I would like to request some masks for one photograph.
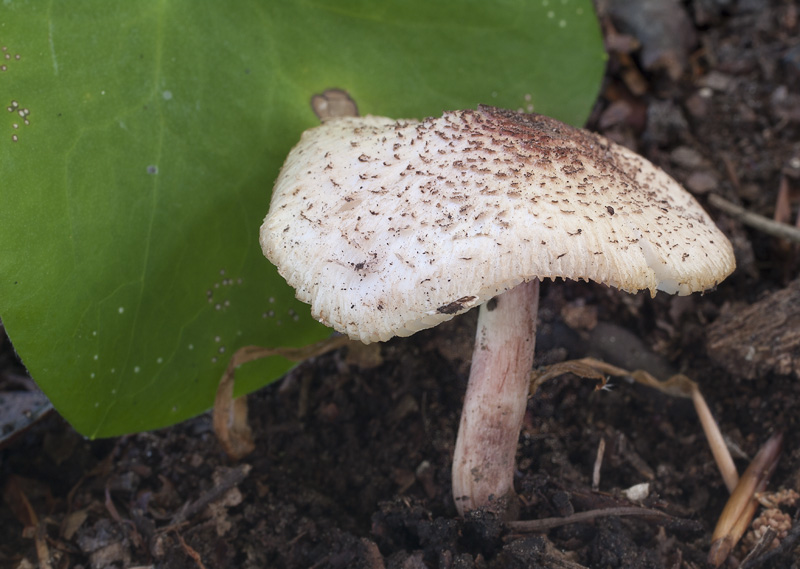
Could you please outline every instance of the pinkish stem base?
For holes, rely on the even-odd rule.
[[[509,501],[513,496],[513,479],[518,439],[527,404],[531,369],[533,364],[539,288],[539,280],[519,285],[481,306],[469,380],[454,455],[452,474],[453,495],[459,514],[485,505],[505,516]]]

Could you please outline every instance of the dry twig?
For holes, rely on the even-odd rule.
[[[784,223],[777,222],[768,218],[755,213],[728,201],[716,194],[710,194],[708,198],[710,203],[730,216],[753,228],[778,238],[786,239],[796,243],[800,243],[800,229]]]
[[[742,561],[742,567],[756,559],[762,555],[771,548],[773,542],[777,536],[777,532],[771,528],[767,528],[765,532],[761,537],[753,548]]]
[[[604,438],[600,438],[596,455],[596,457],[593,469],[592,482],[592,490],[596,492],[599,488],[600,482],[601,470],[606,443]]]
[[[759,567],[767,567],[768,562],[789,556],[800,538],[800,525],[796,515],[792,529],[776,548],[767,551],[757,557],[753,558],[749,556],[743,560],[742,564],[739,569],[756,569]]]
[[[629,516],[637,516],[663,518],[672,518],[672,516],[660,511],[646,508],[634,507],[613,507],[609,508],[598,509],[575,513],[571,515],[563,517],[544,518],[535,520],[511,521],[506,523],[507,527],[518,532],[535,532],[542,531],[570,524],[584,522],[593,520],[597,518],[614,516],[618,517]]]

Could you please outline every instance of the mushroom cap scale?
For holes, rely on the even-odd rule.
[[[355,339],[369,342],[409,335],[453,317],[522,282],[537,278],[594,280],[630,292],[644,290],[683,294],[712,288],[735,268],[731,245],[692,196],[662,170],[631,151],[600,136],[540,115],[518,113],[482,106],[477,110],[455,111],[419,122],[370,116],[333,119],[307,131],[289,155],[275,184],[270,209],[261,228],[261,244],[264,252],[316,318]]]

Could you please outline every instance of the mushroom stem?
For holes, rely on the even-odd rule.
[[[513,482],[515,458],[519,435],[527,404],[530,376],[534,357],[536,322],[538,306],[539,281],[534,279],[496,297],[480,307],[477,332],[470,373],[454,455],[452,474],[453,495],[459,514],[480,507],[487,507],[505,517],[515,509]]]

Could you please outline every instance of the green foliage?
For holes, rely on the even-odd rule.
[[[417,118],[484,103],[538,111],[578,125],[585,120],[598,89],[605,57],[590,0],[482,1],[432,2],[428,0],[354,1],[205,0],[36,2],[4,1],[0,32],[0,90],[4,98],[0,112],[0,315],[24,363],[61,413],[82,433],[94,437],[162,427],[208,409],[229,356],[242,345],[299,346],[327,336],[260,253],[257,230],[268,208],[270,189],[284,158],[303,130],[317,123],[309,107],[310,96],[332,86],[348,90],[364,113]],[[237,377],[240,394],[279,378],[292,364],[273,358],[242,367]]]

